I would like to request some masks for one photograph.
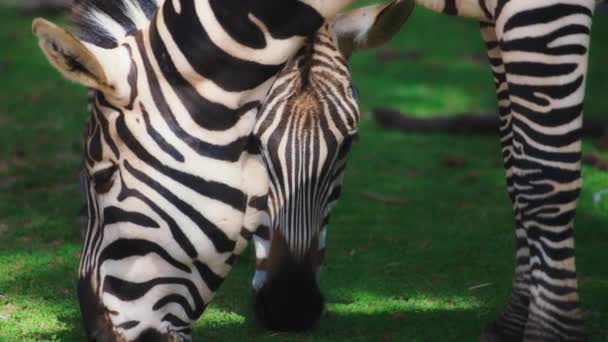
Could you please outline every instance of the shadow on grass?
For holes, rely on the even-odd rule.
[[[434,245],[434,250],[421,252],[430,256],[437,255],[439,260],[426,259],[408,260],[409,254],[405,247],[390,246],[394,253],[389,256],[383,253],[390,247],[377,246],[361,253],[365,253],[361,259],[341,255],[339,249],[344,245],[352,249],[353,243],[343,234],[331,239],[331,253],[322,283],[328,302],[328,309],[317,328],[309,334],[282,334],[270,333],[258,328],[252,320],[249,285],[253,269],[253,258],[250,251],[243,256],[196,329],[195,340],[232,341],[246,338],[258,340],[350,340],[466,341],[476,339],[483,327],[495,317],[505,303],[512,267],[510,262],[500,259],[500,271],[494,275],[497,266],[484,270],[485,265],[478,260],[459,266],[481,274],[496,285],[480,292],[469,292],[466,281],[454,279],[460,274],[438,256],[451,254],[458,241],[449,241],[449,235],[432,237],[447,240],[441,245]],[[10,276],[0,281],[0,293],[5,297],[1,300],[12,302],[21,310],[31,310],[29,314],[53,316],[59,323],[47,331],[41,328],[26,336],[41,339],[57,338],[61,341],[82,341],[83,335],[75,292],[77,259],[73,254],[77,247],[73,244],[62,246],[46,246],[19,243],[0,252],[0,256],[15,264]],[[600,341],[608,335],[604,325],[608,304],[598,299],[604,296],[608,282],[608,274],[604,266],[604,246],[608,239],[608,230],[596,229],[606,226],[605,216],[589,206],[582,206],[577,215],[577,260],[581,281],[581,293],[591,341]],[[481,249],[480,259],[491,258],[492,252],[484,240],[477,235],[467,242],[467,249]],[[473,302],[470,308],[464,308],[457,303],[455,307],[446,309],[445,305],[468,298]],[[414,233],[424,227],[409,227],[403,223],[403,234]],[[402,266],[392,263],[395,257],[404,262]],[[503,232],[509,236],[513,231]]]
[[[381,283],[371,287],[364,284],[351,285],[350,280],[335,272],[327,275],[327,282],[332,288],[326,287],[328,309],[315,329],[307,334],[277,334],[263,330],[256,325],[251,315],[249,282],[253,265],[248,264],[235,270],[197,326],[194,341],[233,341],[246,339],[265,340],[388,340],[436,340],[436,336],[452,336],[457,340],[468,340],[468,336],[475,336],[480,329],[479,304],[475,302],[470,310],[460,308],[442,309],[441,306],[450,301],[451,295],[444,294],[435,297],[422,286],[412,291],[397,293],[382,288]],[[79,341],[85,340],[75,292],[76,276],[74,261],[49,265],[43,255],[53,253],[49,248],[32,253],[20,253],[20,256],[28,255],[31,259],[14,272],[13,276],[0,282],[0,292],[19,312],[9,316],[9,325],[29,325],[28,329],[23,329],[19,338],[40,340]],[[34,317],[50,319],[50,325],[35,327],[38,322]],[[464,339],[462,326],[470,327],[470,332]],[[437,335],[435,325],[441,325],[443,333]]]
[[[317,326],[311,331],[304,333],[285,333],[268,331],[263,329],[256,324],[250,315],[245,316],[245,322],[236,322],[211,320],[204,320],[194,330],[193,341],[241,341],[245,340],[266,341],[443,341],[473,341],[477,339],[485,323],[478,316],[475,310],[432,311],[420,312],[403,310],[381,313],[338,313],[328,309],[324,314]],[[66,329],[58,333],[45,335],[53,336],[60,341],[83,341],[84,337],[79,317],[67,316],[59,317]]]
[[[479,335],[481,324],[474,310],[441,311],[441,310],[421,312],[403,310],[381,313],[340,313],[330,310],[325,312],[317,326],[310,332],[298,334],[271,332],[262,329],[249,319],[243,324],[219,323],[208,323],[203,327],[196,327],[194,335],[194,341],[236,341],[244,334],[248,340],[263,341],[279,340],[284,341],[475,341]]]

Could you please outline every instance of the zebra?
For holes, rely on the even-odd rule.
[[[318,320],[323,310],[324,301],[318,285],[320,270],[323,262],[329,216],[339,197],[348,154],[357,137],[360,116],[356,91],[352,83],[348,60],[354,51],[380,46],[396,34],[412,12],[415,2],[398,0],[351,10],[326,23],[287,64],[275,80],[258,115],[253,135],[261,153],[269,179],[269,188],[266,206],[268,213],[266,224],[254,233],[254,244],[256,251],[256,272],[252,283],[254,296],[254,311],[257,321],[267,328],[282,331],[302,331],[310,329]]]
[[[91,89],[88,123],[85,130],[84,163],[88,221],[82,249],[78,278],[78,297],[86,334],[89,341],[190,341],[193,323],[199,318],[265,215],[257,205],[267,192],[267,177],[250,138],[261,101],[285,63],[325,21],[354,0],[119,0],[76,0],[72,16],[79,31],[75,34],[41,18],[34,20],[32,28],[47,59],[63,76]]]
[[[580,172],[581,150],[581,127],[591,25],[595,0],[415,0],[435,12],[478,19],[494,78],[500,121],[499,131],[508,193],[511,198],[515,221],[516,249],[514,278],[509,302],[502,315],[487,327],[480,337],[481,341],[578,341],[587,339],[580,305],[575,263],[573,227],[577,201],[582,183]],[[258,299],[257,314],[270,325],[280,328],[289,327],[289,315],[283,310],[272,312],[278,303],[304,302],[315,315],[319,315],[321,296],[310,273],[317,270],[323,257],[325,235],[328,216],[339,194],[345,158],[357,128],[353,97],[346,89],[348,74],[343,64],[338,63],[332,68],[321,68],[325,74],[319,87],[327,90],[330,96],[311,96],[307,87],[299,86],[298,72],[305,81],[308,72],[306,54],[302,52],[277,81],[266,100],[255,129],[270,177],[269,213],[274,222],[271,231],[274,235],[255,236],[259,269],[253,283]],[[297,288],[299,295],[303,285],[288,285],[290,277],[312,289],[310,295],[301,299],[280,293]],[[307,127],[312,125],[309,111],[329,121],[317,134]],[[293,205],[305,201],[322,203],[320,208]],[[337,136],[345,139],[331,146],[324,139]],[[284,277],[273,286],[272,279]],[[333,111],[352,115],[336,115]]]

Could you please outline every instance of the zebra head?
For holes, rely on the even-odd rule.
[[[260,103],[282,66],[304,43],[305,37],[317,31],[327,17],[333,16],[353,0],[169,0],[81,0],[76,2],[74,12],[79,34],[75,35],[43,19],[34,21],[33,29],[48,60],[67,78],[92,89],[84,157],[88,218],[79,271],[78,296],[88,339],[95,341],[190,341],[192,325],[201,315],[257,226],[255,210],[246,204],[267,192],[265,169],[249,154],[249,140]]]
[[[343,14],[325,24],[286,65],[274,83],[259,114],[254,133],[260,147],[269,178],[269,191],[267,201],[270,229],[254,236],[258,261],[256,275],[253,282],[255,311],[258,319],[263,325],[276,330],[307,330],[318,320],[323,308],[323,299],[318,287],[318,273],[324,258],[325,240],[329,216],[339,197],[348,154],[357,135],[360,115],[347,61],[353,51],[381,45],[399,31],[413,9],[414,1],[393,1],[387,4],[366,7]]]

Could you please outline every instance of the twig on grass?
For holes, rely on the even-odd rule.
[[[472,286],[467,289],[471,291],[486,287],[492,286],[495,283],[491,283],[491,282],[489,283],[484,283]]]
[[[374,193],[368,192],[361,192],[361,195],[365,198],[386,204],[395,205],[403,205],[407,203],[407,201],[402,199],[393,197],[389,197]]]

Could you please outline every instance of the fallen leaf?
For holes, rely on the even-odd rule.
[[[466,209],[475,208],[473,207],[475,206],[470,203],[462,201],[460,201],[456,202],[456,204],[459,209]]]
[[[386,241],[390,244],[400,244],[401,242],[401,237],[397,236],[389,236],[385,238],[385,242]]]
[[[486,66],[489,64],[488,58],[486,54],[484,53],[473,53],[469,54],[465,54],[460,56],[460,59],[475,64]]]
[[[13,152],[13,156],[19,158],[24,158],[26,155],[25,150],[21,147],[17,147]]]
[[[53,246],[57,246],[63,243],[63,240],[59,239],[53,239],[55,240],[50,240],[52,241],[45,243],[48,245]]]
[[[374,193],[368,192],[361,192],[361,195],[366,198],[375,201],[387,204],[396,205],[402,205],[407,203],[407,201],[402,199],[393,197],[389,197],[382,195]]]
[[[583,154],[582,159],[582,163],[586,165],[590,165],[594,166],[597,162],[599,159],[598,153],[592,152],[590,153]]]
[[[24,39],[25,35],[25,33],[23,31],[19,30],[13,32],[13,37],[15,41],[22,41]]]
[[[444,165],[455,168],[459,167],[463,167],[467,165],[467,161],[464,156],[460,155],[448,155],[444,160]]]
[[[606,133],[597,141],[596,141],[594,145],[600,150],[608,150],[608,133]]]
[[[379,50],[376,54],[377,59],[384,63],[396,61],[416,61],[422,59],[424,56],[424,52],[420,49],[413,48],[407,49],[399,49],[388,47],[386,47]]]
[[[604,171],[608,171],[608,158],[606,159],[599,160],[596,164],[596,167],[600,170]]]
[[[465,176],[464,181],[469,182],[478,182],[481,177],[482,173],[479,171],[473,170],[475,171],[471,171]]]
[[[402,312],[396,312],[392,314],[391,317],[392,320],[400,320],[404,318],[405,316],[406,315]]]
[[[36,103],[40,102],[41,96],[41,94],[37,92],[34,92],[30,94],[30,101],[35,104]]]
[[[414,169],[409,169],[404,173],[409,177],[417,177],[421,175],[421,174],[418,170]]]

